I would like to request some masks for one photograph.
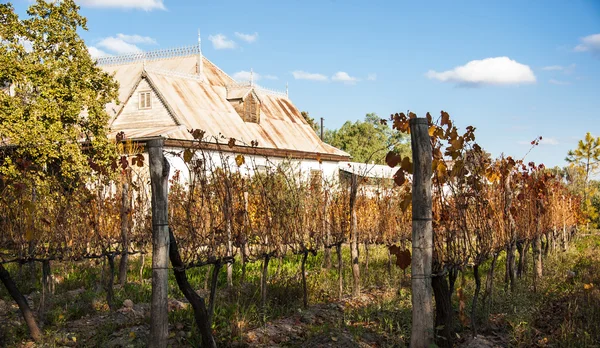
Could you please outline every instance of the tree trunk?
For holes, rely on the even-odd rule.
[[[152,288],[151,311],[151,321],[149,347],[154,348],[166,348],[168,336],[168,266],[169,244],[168,215],[168,179],[170,167],[163,153],[164,138],[147,141],[149,155],[152,197],[152,239],[153,243],[152,258]]]
[[[129,221],[129,214],[130,210],[129,203],[129,196],[128,191],[129,185],[126,183],[124,183],[122,188],[121,213],[121,229],[122,249],[119,267],[119,272],[118,279],[121,286],[125,285],[127,277],[128,259],[128,249],[129,243],[128,239]]]
[[[388,260],[387,264],[387,268],[388,276],[391,281],[392,278],[392,255],[389,249],[389,247],[387,247]],[[402,286],[402,284],[399,285]]]
[[[543,255],[546,256],[547,256],[550,250],[550,233],[546,233],[544,234],[545,240],[545,242],[543,251]]]
[[[241,270],[240,283],[242,285],[244,285],[246,280],[246,266],[247,262],[246,258],[246,249],[247,245],[245,242],[241,244],[240,249]]]
[[[308,301],[306,275],[306,271],[305,267],[308,255],[308,251],[306,249],[303,253],[302,261],[301,266],[302,281],[303,293],[303,305],[305,309],[308,308]]]
[[[412,285],[412,314],[411,347],[415,348],[430,347],[434,337],[431,275],[433,250],[432,215],[432,199],[431,195],[432,181],[432,149],[428,129],[428,124],[426,118],[414,118],[409,121],[411,134],[411,142],[413,162],[412,205],[412,243],[413,257],[411,265]]]
[[[170,244],[169,255],[171,263],[173,267],[174,274],[179,288],[191,305],[194,312],[195,321],[202,338],[202,347],[216,348],[216,344],[213,337],[209,318],[204,299],[195,292],[189,283],[186,275],[185,266],[182,261],[179,252],[176,239],[171,231],[169,231]]]
[[[107,258],[109,266],[109,270],[108,279],[105,286],[106,292],[106,296],[107,302],[111,311],[115,311],[116,309],[114,301],[114,285],[115,269],[115,265],[114,261],[115,255],[114,253],[108,253]]]
[[[541,243],[539,235],[534,238],[533,245],[534,267],[534,292],[537,292],[537,287],[538,283],[542,276],[542,254]]]
[[[267,290],[268,270],[268,266],[270,258],[270,254],[266,254],[264,258],[262,271],[261,282],[261,308],[265,308],[267,299]]]
[[[338,262],[338,274],[339,294],[339,299],[341,300],[343,296],[343,266],[342,249],[342,245],[343,244],[340,243],[336,244],[336,250]]]
[[[141,260],[139,272],[140,285],[141,284],[143,283],[143,273],[145,261],[145,253],[142,253],[140,258]]]
[[[324,250],[324,254],[323,267],[328,270],[331,268],[331,248],[327,247],[325,247]]]
[[[39,308],[39,320],[43,327],[45,320],[45,312],[48,298],[51,292],[51,283],[50,285],[51,279],[51,275],[50,260],[42,260],[42,291]]]
[[[445,276],[434,276],[432,279],[432,287],[435,299],[436,306],[435,321],[435,327],[441,329],[435,331],[438,338],[436,342],[437,346],[442,347],[452,347],[453,311],[451,303],[451,293]]]
[[[476,286],[472,300],[471,317],[472,334],[475,338],[477,335],[477,326],[476,319],[478,299],[480,291],[481,285],[481,281],[479,271],[479,265],[475,264],[473,269]]]
[[[351,262],[353,278],[353,289],[352,293],[354,298],[360,296],[360,271],[359,260],[357,218],[355,209],[358,186],[357,175],[352,174],[351,181],[350,206],[351,221],[350,224],[350,234]]]
[[[325,201],[323,207],[323,212],[322,227],[325,232],[325,237],[324,260],[324,268],[328,270],[331,268],[331,246],[330,248],[331,240],[331,232],[328,226],[327,221],[328,197],[324,192],[325,197],[324,199]]]
[[[515,254],[516,244],[515,240],[508,245],[506,250],[507,254],[506,259],[506,264],[505,283],[506,287],[510,286],[511,293],[515,291],[517,270],[516,267],[516,258]]]
[[[366,280],[368,278],[369,268],[369,244],[366,240],[364,243],[365,257],[365,269],[364,276]]]
[[[216,303],[216,296],[218,281],[218,277],[222,264],[218,262],[214,264],[213,269],[211,281],[211,287],[210,291],[208,315],[209,321],[212,326],[215,305]]]
[[[204,279],[204,290],[208,291],[209,289],[209,284],[212,272],[212,270],[214,266],[209,264],[209,265],[205,266],[207,267]]]
[[[486,310],[490,310],[489,309],[493,300],[493,287],[494,273],[499,253],[497,252],[493,254],[492,262],[486,278],[486,284],[484,292],[483,300]]]
[[[9,272],[5,269],[4,265],[0,263],[0,279],[3,283],[8,292],[17,304],[29,329],[32,339],[37,342],[41,341],[42,337],[42,333],[38,326],[33,313],[29,306],[26,299],[18,289],[12,278],[10,276]]]

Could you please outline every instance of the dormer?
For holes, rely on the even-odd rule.
[[[252,86],[236,86],[227,88],[227,99],[231,104],[244,122],[260,123],[261,100],[255,90]]]

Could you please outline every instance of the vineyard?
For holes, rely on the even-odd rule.
[[[347,121],[338,129],[327,129],[291,102],[287,84],[285,93],[254,84],[279,80],[277,76],[244,71],[229,75],[204,56],[200,31],[195,45],[147,52],[135,45],[158,45],[154,38],[125,32],[86,43],[79,34],[87,30],[87,18],[81,15],[79,6],[123,6],[129,10],[141,5],[136,1],[34,1],[22,17],[11,3],[0,4],[0,331],[0,347],[428,347],[600,347],[600,180],[600,139],[588,132],[572,151],[564,149],[566,166],[549,168],[529,160],[545,145],[559,145],[558,139],[537,137],[530,142],[501,137],[489,141],[509,151],[508,140],[525,146],[513,157],[477,144],[476,127],[459,123],[448,114],[395,113],[384,119],[370,112],[363,121]],[[532,94],[537,80],[531,67],[504,56],[471,61],[452,70],[431,69],[418,77],[428,80],[429,97],[486,112],[488,132],[509,111],[504,104],[528,100],[534,134],[565,122],[531,106],[535,101],[542,110],[582,110],[589,90],[579,89],[575,105],[552,104],[568,100],[568,88],[593,84],[593,76],[583,76],[585,62],[541,67],[534,73],[563,74]],[[417,82],[407,88],[396,79],[411,79],[413,58],[404,72],[398,63],[380,82],[373,71],[362,77],[342,71],[327,75],[280,66],[297,80],[315,81],[306,97],[345,96],[333,114],[362,108],[352,99],[393,101],[401,92],[414,101]],[[260,36],[236,32],[230,40],[223,34],[208,35],[214,49],[236,50],[240,58]],[[518,95],[506,89],[473,99],[470,87],[525,84]],[[597,53],[599,33],[583,37],[568,54]],[[333,88],[351,88],[360,81],[372,91],[362,99]],[[402,46],[437,49],[429,55],[451,61],[437,52],[442,44]],[[160,22],[166,38],[176,36],[173,23]],[[540,102],[538,94],[551,88],[565,88]],[[330,45],[322,45],[323,56],[342,57],[348,52],[326,52]],[[155,0],[143,10],[166,9],[162,0]],[[570,126],[590,125],[589,111]],[[456,92],[437,88],[444,83],[456,83]],[[243,8],[245,18],[257,15],[253,6]],[[502,40],[536,45],[538,32],[535,39]],[[335,49],[355,40],[336,38]],[[127,22],[134,27],[134,12],[126,12]],[[517,17],[509,29],[496,32],[516,32]],[[560,139],[573,138],[563,126]],[[272,53],[264,62],[284,60]],[[304,19],[300,8],[287,12]],[[474,116],[463,110],[462,123]],[[554,21],[539,19],[537,28]],[[178,11],[171,1],[167,15]],[[279,52],[285,45],[288,39],[277,42]],[[110,14],[111,31],[118,20]],[[285,19],[282,34],[293,21]],[[442,27],[450,33],[452,22]],[[336,10],[336,18],[347,14]]]
[[[411,261],[411,158],[389,153],[387,164],[400,167],[393,179],[376,179],[355,175],[335,181],[309,178],[290,162],[248,175],[241,174],[241,165],[253,166],[241,155],[221,152],[217,162],[202,149],[203,132],[195,132],[197,145],[169,155],[182,158],[189,169],[185,181],[177,171],[169,181],[168,206],[168,225],[170,237],[170,269],[181,291],[191,305],[197,333],[207,345],[216,335],[218,343],[225,339],[218,330],[219,292],[223,287],[228,298],[239,297],[236,301],[257,300],[254,309],[266,316],[272,308],[274,299],[270,298],[271,282],[280,277],[282,265],[290,266],[289,260],[298,260],[292,273],[297,282],[287,296],[299,297],[276,300],[300,304],[307,310],[311,304],[309,299],[331,299],[360,298],[363,279],[386,279],[386,287],[400,275],[405,283],[412,277],[406,270]],[[568,249],[582,218],[578,196],[571,194],[563,182],[543,166],[504,157],[492,160],[475,142],[474,129],[470,127],[460,135],[447,114],[443,112],[437,121],[427,116],[433,152],[432,194],[434,242],[431,282],[435,299],[438,345],[452,345],[459,325],[454,317],[453,298],[459,277],[460,323],[475,335],[484,322],[480,314],[493,308],[494,287],[504,287],[513,293],[519,291],[518,282],[528,274],[528,259],[532,259],[532,291],[537,293],[544,276],[544,257]],[[27,175],[33,172],[25,159],[16,163],[23,175],[11,181],[3,180],[1,206],[1,275],[7,290],[16,301],[34,339],[41,340],[43,336],[40,326],[46,323],[52,326],[51,316],[56,279],[65,279],[58,270],[81,267],[95,269],[109,312],[121,307],[115,296],[115,280],[120,292],[135,283],[145,289],[145,259],[152,249],[151,195],[143,145],[122,142],[119,147],[122,156],[106,168],[95,166],[94,181],[69,184],[47,177],[42,182]],[[328,285],[336,278],[335,292],[312,294],[320,285],[309,282],[306,277],[323,266]],[[14,272],[18,273],[18,280],[39,293],[31,305],[14,284]],[[395,114],[389,119],[397,130],[408,132],[408,122],[414,115]],[[474,281],[469,312],[465,310],[465,278]],[[201,297],[187,279],[190,274],[197,288],[202,277],[206,291]],[[499,270],[505,271],[503,284],[495,284]],[[346,264],[344,254],[349,246],[350,262]],[[84,289],[93,289],[96,284],[82,283]],[[243,289],[257,289],[257,293],[249,294]],[[243,328],[234,330],[242,338]],[[168,293],[181,297],[171,288]],[[278,264],[273,276],[273,262]]]

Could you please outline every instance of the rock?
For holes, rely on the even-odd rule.
[[[133,308],[134,304],[132,300],[128,299],[126,299],[125,301],[124,299],[123,306],[126,308]]]
[[[186,303],[173,299],[169,299],[168,306],[168,311],[170,312],[174,310],[179,310],[186,309],[189,305],[190,304]]]

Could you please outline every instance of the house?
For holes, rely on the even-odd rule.
[[[333,177],[338,176],[338,162],[349,160],[350,155],[321,141],[317,135],[288,97],[288,93],[275,91],[264,88],[251,81],[241,82],[235,80],[202,55],[200,40],[198,45],[168,50],[162,50],[110,57],[98,58],[97,63],[103,70],[113,75],[119,83],[119,102],[106,105],[110,117],[111,136],[123,135],[128,139],[142,142],[147,138],[165,137],[165,148],[173,151],[183,149],[192,145],[194,139],[189,130],[201,129],[210,140],[202,144],[203,150],[210,153],[216,162],[225,160],[234,163],[235,156],[242,154],[247,162],[239,169],[249,171],[290,160],[299,165],[301,171],[312,176]],[[184,172],[186,167],[181,158],[171,156],[169,159],[171,166]],[[235,139],[235,144],[230,143],[231,138]]]

